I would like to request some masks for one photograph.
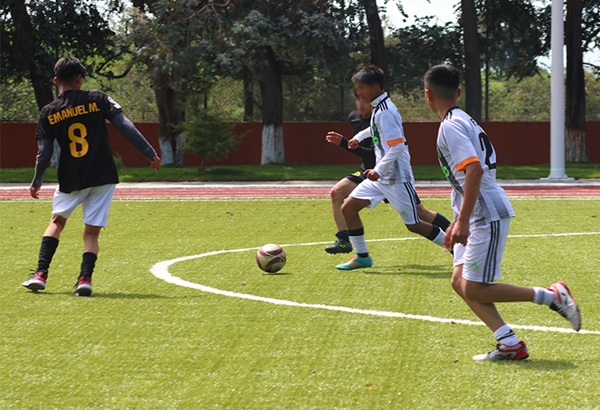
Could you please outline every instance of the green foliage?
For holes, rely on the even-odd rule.
[[[29,122],[36,121],[39,115],[39,110],[35,100],[33,89],[30,83],[23,81],[18,81],[7,77],[4,81],[0,82],[0,121],[5,122]]]
[[[192,118],[183,125],[183,131],[185,139],[185,151],[200,155],[202,159],[201,169],[204,170],[204,163],[207,161],[227,158],[230,153],[234,152],[243,136],[239,136],[233,132],[234,128],[233,124],[225,122],[222,118],[208,110],[201,110],[193,114]]]
[[[33,28],[31,35],[35,38],[36,49],[34,55],[36,65],[38,69],[48,73],[48,77],[52,78],[53,66],[57,58],[63,55],[75,55],[85,64],[92,75],[102,58],[109,57],[112,53],[112,43],[113,33],[108,16],[112,9],[104,10],[96,1],[86,0],[42,0],[40,1],[27,1],[26,4]],[[10,79],[21,80],[28,78],[29,68],[26,61],[21,57],[22,47],[20,39],[13,36],[15,30],[9,10],[9,2],[5,1],[0,7],[1,47],[2,64],[0,74],[3,81]]]

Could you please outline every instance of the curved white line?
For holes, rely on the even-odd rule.
[[[486,326],[481,322],[449,318],[442,318],[424,315],[410,314],[398,312],[361,309],[348,307],[305,303],[259,296],[223,290],[188,281],[173,275],[169,272],[169,267],[177,263],[195,259],[229,253],[237,253],[255,251],[257,247],[215,251],[158,262],[149,270],[156,277],[174,285],[195,289],[209,293],[230,297],[278,305],[296,307],[317,309],[383,317],[411,319],[439,323],[459,324],[473,326]],[[565,328],[523,325],[510,325],[512,328],[547,332],[566,333],[576,333],[573,329]],[[600,235],[600,232],[578,232],[574,233],[509,235],[510,238],[542,237],[578,236],[591,235]],[[420,237],[408,237],[406,238],[387,238],[371,240],[369,242],[420,240]],[[289,244],[281,245],[286,247],[299,246],[311,246],[327,244],[330,242],[309,242],[311,243]],[[588,330],[583,329],[578,333],[600,335],[600,331]]]

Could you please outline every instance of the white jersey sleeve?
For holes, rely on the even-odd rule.
[[[388,149],[378,162],[374,169],[380,176],[385,174],[398,159],[406,149],[405,140],[403,129],[399,115],[394,115],[394,112],[390,110],[386,110],[381,112],[378,118],[378,125],[380,144],[384,144]]]
[[[353,138],[355,138],[360,142],[361,142],[366,139],[371,137],[371,131],[370,127],[369,127],[365,129],[356,134]]]

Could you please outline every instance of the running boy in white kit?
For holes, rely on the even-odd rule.
[[[494,284],[500,277],[500,266],[507,239],[510,222],[515,213],[505,192],[496,182],[496,154],[488,137],[480,126],[465,112],[456,105],[460,94],[460,70],[447,65],[439,65],[429,69],[424,78],[426,103],[441,119],[437,142],[438,158],[443,171],[453,188],[451,201],[454,214],[454,222],[446,232],[445,247],[454,250],[454,267],[451,286],[465,301],[476,315],[490,328],[498,342],[496,349],[488,353],[474,356],[473,360],[523,360],[529,356],[525,343],[519,340],[510,327],[506,325],[496,308],[495,303],[504,302],[532,302],[550,307],[570,322],[574,330],[579,331],[581,327],[581,319],[578,306],[564,282],[556,282],[547,288],[518,286],[502,283]]]

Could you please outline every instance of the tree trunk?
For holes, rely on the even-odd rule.
[[[466,93],[465,91],[466,103],[466,110],[477,122],[481,122],[482,106],[481,56],[480,49],[477,17],[474,0],[461,0],[462,17],[461,15],[464,42]]]
[[[582,22],[583,0],[567,0],[566,30],[567,61],[566,76],[566,158],[567,162],[573,162],[580,163],[589,161],[587,150],[585,76],[583,65]]]
[[[161,158],[163,165],[175,165],[179,166],[183,165],[183,140],[179,129],[184,120],[184,112],[181,108],[183,104],[178,93],[170,86],[171,78],[169,74],[161,73],[155,80],[155,96],[157,104],[159,119],[159,141],[161,153]]]
[[[243,79],[244,95],[244,111],[243,120],[247,122],[248,121],[252,121],[254,117],[254,85],[251,72],[248,68],[244,67],[242,74]]]
[[[267,48],[264,54],[263,63],[260,68],[260,85],[262,104],[262,116],[263,122],[261,156],[261,164],[278,163],[285,163],[284,146],[283,123],[283,96],[281,67],[274,54],[271,48]]]
[[[371,63],[381,68],[386,74],[385,88],[387,88],[388,83],[387,78],[388,73],[387,68],[387,57],[385,45],[385,39],[381,19],[380,19],[378,6],[376,0],[361,0],[361,4],[365,10],[366,17],[369,30],[369,36],[371,55]]]
[[[51,61],[49,56],[36,42],[34,33],[30,17],[27,12],[26,4],[24,0],[12,0],[10,3],[10,12],[15,28],[14,37],[18,39],[19,46],[14,48],[17,53],[15,57],[28,67],[29,77],[33,87],[37,105],[40,109],[54,100],[54,96],[52,90],[52,74],[51,67],[47,67],[39,62],[42,61]]]

